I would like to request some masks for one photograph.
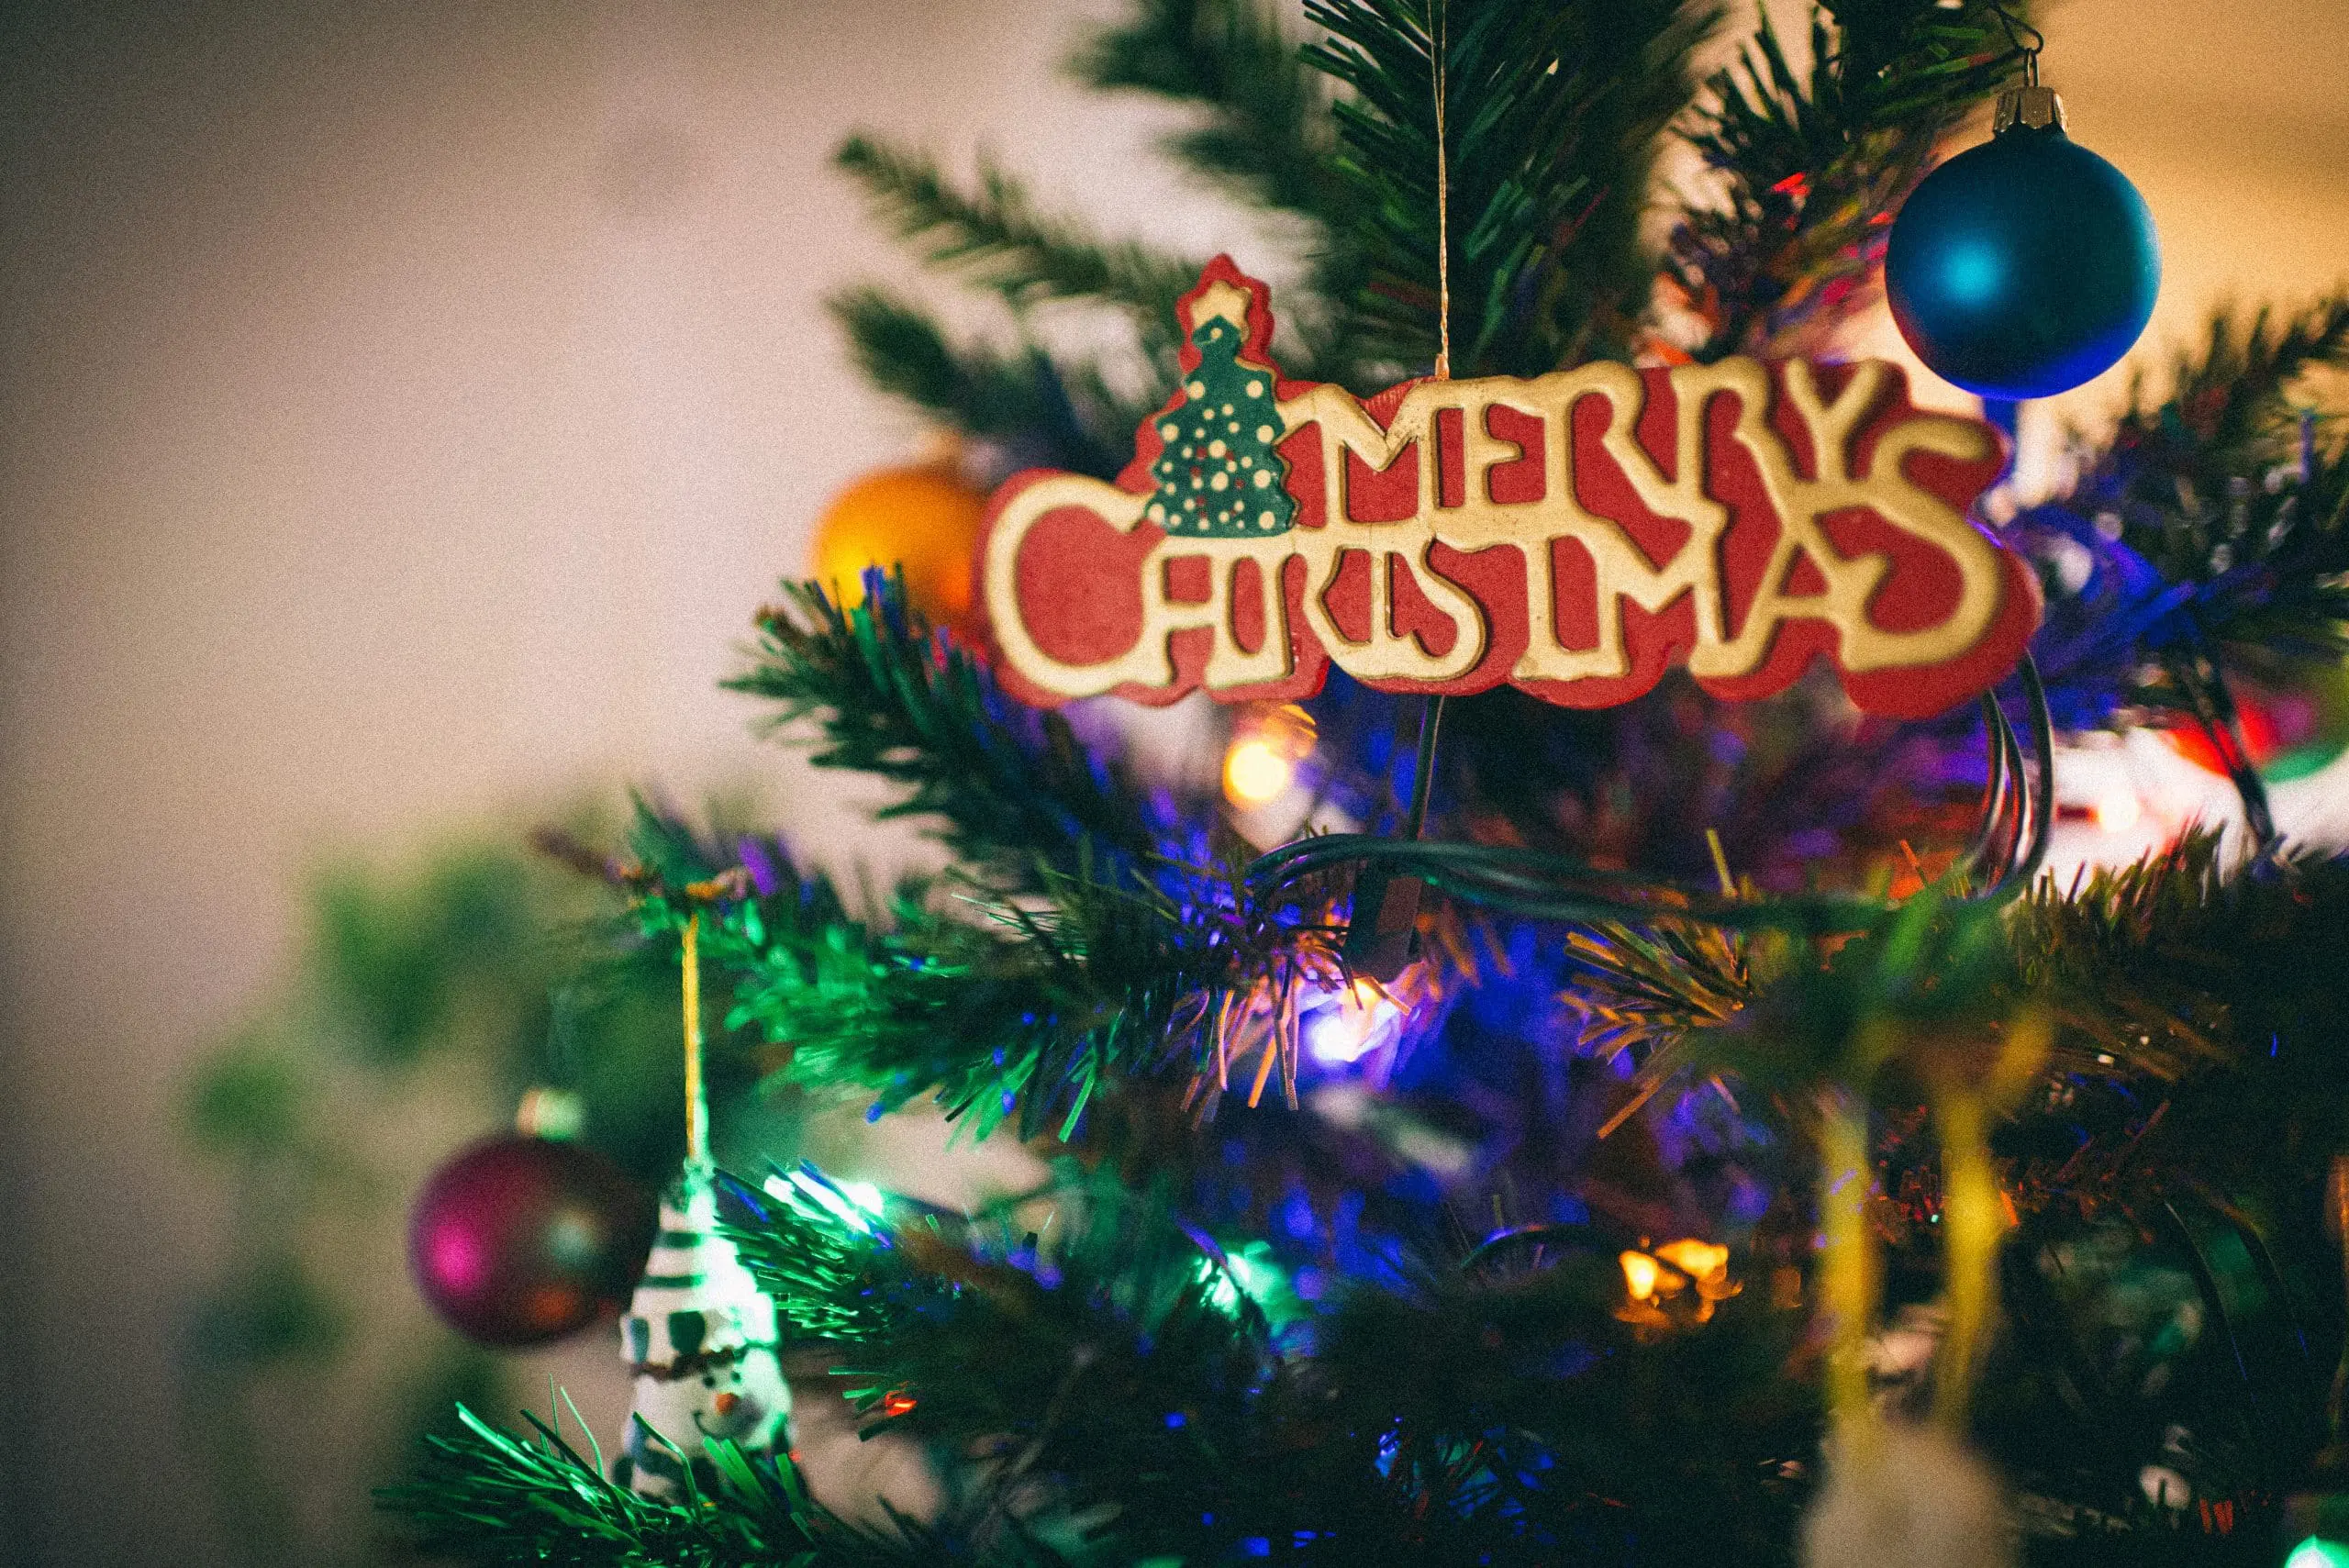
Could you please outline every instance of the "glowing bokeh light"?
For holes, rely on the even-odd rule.
[[[1258,736],[1238,740],[1227,751],[1223,770],[1223,787],[1228,799],[1234,805],[1244,808],[1264,806],[1286,794],[1295,778],[1295,764],[1271,741]]]
[[[1655,1255],[1696,1280],[1701,1281],[1726,1274],[1729,1254],[1728,1247],[1694,1239],[1686,1239],[1666,1243],[1654,1249]]]
[[[1347,990],[1338,992],[1329,1003],[1311,1011],[1304,1026],[1305,1047],[1317,1062],[1334,1066],[1353,1063],[1393,1038],[1401,1018],[1401,1010],[1367,980],[1356,980]]]
[[[2094,821],[2102,831],[2118,834],[2129,832],[2138,825],[2143,815],[2143,802],[2135,793],[2128,791],[2115,791],[2098,800],[2093,807]]]
[[[833,1184],[800,1170],[771,1175],[761,1184],[770,1195],[797,1207],[804,1213],[828,1214],[859,1233],[871,1234],[874,1229],[868,1216],[881,1216],[886,1201],[878,1187],[860,1181]]]

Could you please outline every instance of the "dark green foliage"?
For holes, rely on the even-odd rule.
[[[2214,314],[2202,344],[2176,352],[2169,369],[2167,393],[2159,402],[2150,398],[2142,371],[2132,384],[2132,408],[2111,440],[2113,450],[2132,452],[2154,473],[2182,477],[2206,490],[2221,489],[2230,478],[2252,475],[2297,459],[2300,435],[2292,394],[2302,377],[2314,371],[2349,365],[2349,293],[2334,293],[2280,320],[2272,307],[2261,306],[2244,325],[2233,307],[2222,306]],[[2338,447],[2338,439],[2327,439],[2322,446]]]
[[[2093,566],[2083,595],[2054,592],[2038,642],[2053,653],[2075,725],[2104,722],[2123,705],[2201,729],[2237,787],[2254,841],[2269,847],[2276,837],[2263,784],[2245,750],[2232,687],[2236,675],[2287,688],[2321,679],[2349,651],[2349,463],[2320,378],[2349,361],[2349,295],[2338,291],[2282,321],[2264,308],[2245,327],[2230,308],[2215,312],[2204,340],[2175,357],[2166,395],[2152,397],[2141,373],[2130,410],[2106,445],[2080,452],[2083,474],[2069,495],[2025,512],[2018,523],[2026,545],[2053,563],[2064,557]]]
[[[2231,1181],[2309,1183],[2335,1149],[2349,1149],[2349,1068],[2326,1043],[2349,1030],[2349,1011],[2328,978],[2349,955],[2349,861],[2299,853],[2255,873],[2224,874],[2218,834],[2200,831],[2135,864],[2081,876],[2068,890],[2045,880],[2012,904],[1966,903],[1930,887],[1890,910],[1876,929],[1827,948],[1706,940],[1693,928],[1667,923],[1653,933],[1602,926],[1578,940],[1577,998],[1603,1023],[1644,1051],[1647,1071],[1729,1071],[1766,1089],[1782,1090],[1823,1074],[1850,1075],[1858,1064],[1847,1053],[1864,1024],[1884,1022],[1925,1041],[2038,1002],[2053,1014],[2059,1071],[2159,1087],[2172,1129],[2213,1118],[2239,1122],[2231,1134],[2187,1131],[2176,1152],[2183,1162],[2206,1140]],[[2280,1146],[2251,1136],[2261,1128],[2305,1127]],[[2290,1170],[2275,1162],[2286,1148],[2314,1162]]]
[[[2091,1507],[2115,1534],[2099,1554],[2079,1540],[2040,1542],[2033,1562],[2165,1562],[2170,1522],[2143,1507],[2136,1477],[2150,1452],[2188,1478],[2196,1496],[2259,1499],[2298,1487],[2328,1434],[2324,1396],[2343,1330],[2336,1243],[2327,1233],[2327,1174],[2349,1147],[2349,1066],[2338,1046],[2349,1025],[2334,980],[2349,957],[2349,860],[2300,855],[2224,875],[2217,835],[2203,832],[2135,865],[2085,876],[2067,891],[2045,883],[2004,909],[1914,896],[1878,930],[1828,951],[1735,949],[1737,965],[1693,947],[1684,981],[1615,933],[1593,946],[1592,1005],[1642,1019],[1667,1018],[1641,1077],[1722,1073],[1748,1106],[1798,1122],[1812,1088],[1846,1084],[1871,1095],[1880,1125],[1877,1217],[1895,1300],[1929,1300],[1939,1287],[1939,1152],[1921,1108],[1938,1084],[1986,1073],[1998,1024],[2036,1006],[2054,1024],[2053,1058],[1995,1129],[2001,1185],[2021,1219],[2004,1253],[2002,1336],[1978,1395],[1976,1436],[2046,1518]],[[1740,973],[1749,999],[1716,1022]]]
[[[1407,1259],[1408,1291],[1353,1290],[1308,1339],[1275,1334],[1244,1274],[1177,1218],[1166,1194],[1064,1168],[1043,1191],[1006,1199],[969,1219],[907,1211],[885,1222],[863,1216],[809,1171],[738,1194],[733,1231],[746,1259],[802,1332],[837,1336],[840,1376],[868,1424],[963,1457],[966,1485],[922,1544],[938,1561],[1219,1562],[1281,1542],[1284,1555],[1335,1564],[1477,1563],[1497,1551],[1529,1562],[1620,1556],[1637,1533],[1662,1529],[1677,1550],[1729,1540],[1742,1562],[1783,1562],[1801,1488],[1780,1467],[1816,1442],[1811,1396],[1784,1375],[1801,1316],[1741,1298],[1703,1331],[1653,1333],[1614,1316],[1620,1285],[1608,1243],[1586,1237],[1547,1270],[1505,1275]],[[417,1482],[388,1499],[425,1529],[428,1543],[476,1562],[734,1562],[755,1542],[784,1562],[885,1562],[911,1534],[848,1533],[797,1489],[790,1472],[739,1473],[696,1512],[620,1496],[544,1426],[534,1447],[471,1422]]]
[[[1892,211],[1928,167],[1939,139],[2018,70],[2018,59],[1992,6],[1976,0],[1952,8],[1932,0],[1830,0],[1812,13],[1809,72],[1798,72],[1765,11],[1739,61],[1709,80],[1707,106],[1696,115],[1687,139],[1720,180],[1718,197],[1685,212],[1672,240],[1675,276],[1705,329],[1697,357],[1799,350],[1785,340],[1790,329],[1824,306],[1830,320],[1856,305],[1843,296],[1872,280]]]
[[[736,1184],[730,1189],[734,1211],[748,1209],[751,1222],[729,1225],[742,1261],[776,1304],[783,1321],[795,1336],[843,1346],[885,1342],[923,1307],[944,1298],[948,1286],[921,1273],[909,1251],[859,1210],[813,1165],[771,1177],[762,1196]]]
[[[1455,373],[1536,373],[1598,357],[1627,357],[1652,342],[1650,295],[1664,261],[1642,237],[1658,156],[1675,123],[1720,177],[1719,198],[1681,215],[1669,268],[1703,323],[1700,357],[1764,347],[1821,305],[1839,305],[1876,262],[1886,215],[1926,168],[1937,140],[2014,71],[2015,56],[1987,5],[1945,8],[1929,0],[1844,0],[1817,15],[1810,72],[1798,74],[1765,18],[1738,65],[1717,72],[1699,101],[1689,61],[1722,17],[1719,6],[1655,0],[1609,6],[1522,6],[1501,0],[1315,0],[1307,16],[1325,35],[1299,51],[1273,8],[1251,0],[1140,0],[1130,16],[1090,35],[1072,64],[1094,86],[1145,91],[1196,109],[1198,120],[1168,139],[1167,150],[1189,171],[1287,220],[1306,273],[1281,299],[1286,370],[1365,390],[1431,365],[1438,348],[1437,164],[1446,168]],[[1197,275],[1195,264],[1091,237],[1077,224],[1040,215],[1002,171],[982,169],[976,191],[958,190],[925,158],[859,136],[840,158],[932,260],[966,270],[1020,312],[1043,300],[1085,301],[1126,312],[1157,378],[1172,379],[1172,299]],[[1086,443],[1115,450],[1140,413],[1095,395],[1099,373],[1063,365],[1051,383],[985,350],[954,352],[926,317],[858,294],[838,306],[873,379],[975,435],[1000,436],[1008,410],[1042,402],[1047,417],[1026,428],[1083,472],[1104,472]],[[1437,146],[1433,33],[1444,30],[1445,135]],[[1085,440],[1055,432],[1063,402]]]
[[[1592,1022],[1586,1038],[1592,1049],[1633,1053],[1635,1105],[1678,1078],[1700,1083],[1725,1075],[1798,1123],[1821,1089],[1842,1086],[1864,1096],[1915,1099],[1935,1084],[1985,1071],[2000,1028],[2033,994],[2018,981],[2005,930],[2005,901],[1958,897],[1946,886],[1931,886],[1832,943],[1711,929],[1667,920],[1648,930],[1620,923],[1594,926],[1571,937],[1579,965],[1575,998]]]
[[[2337,1237],[2329,1232],[2327,1172],[2349,1146],[2349,1069],[2339,1045],[2349,1024],[2333,976],[2349,955],[2349,861],[2300,856],[2223,876],[2215,835],[2199,835],[2134,866],[2099,873],[2065,896],[2045,888],[2015,912],[2010,934],[2024,976],[2051,1005],[2060,1026],[2057,1077],[1998,1134],[2024,1222],[2007,1255],[2006,1291],[2014,1344],[1991,1371],[1985,1440],[2034,1487],[2127,1513],[2137,1457],[2162,1440],[2199,1496],[2257,1498],[2299,1488],[2329,1436],[2327,1397],[2344,1329]],[[2158,1520],[2141,1555],[2047,1560],[2162,1562]]]
[[[1397,1543],[1433,1551],[1427,1561],[1592,1561],[1785,1562],[1806,1484],[1781,1472],[1785,1462],[1815,1451],[1820,1419],[1813,1391],[1787,1374],[1801,1318],[1748,1292],[1704,1327],[1642,1340],[1613,1316],[1622,1284],[1613,1251],[1599,1237],[1559,1235],[1563,1258],[1541,1272],[1495,1282],[1461,1270],[1431,1275],[1408,1293],[1352,1293],[1322,1329],[1314,1380],[1325,1388],[1332,1428],[1386,1434],[1383,1461]],[[1535,1544],[1547,1539],[1564,1548],[1549,1558]]]
[[[2266,673],[2291,660],[2338,659],[2349,651],[2349,458],[2336,434],[2312,424],[2305,433],[2292,393],[2309,373],[2349,365],[2349,293],[2338,293],[2282,321],[2263,307],[2243,326],[2230,309],[2215,314],[2203,346],[2176,356],[2169,395],[2156,404],[2142,395],[2081,487],[2084,501],[2108,509],[2124,541],[2170,580],[2201,587],[2188,613],[2194,631],[2180,642],[2178,659],[2222,648],[2229,661]],[[2166,700],[2191,709],[2189,678],[2174,658]]]
[[[2050,998],[2083,1066],[2110,1057],[2113,1073],[2154,1088],[2168,1109],[2137,1152],[2147,1172],[2192,1171],[2197,1180],[2245,1197],[2302,1199],[2316,1188],[2332,1154],[2349,1148],[2349,1006],[2337,979],[2349,957],[2349,860],[2299,854],[2255,873],[2223,875],[2216,835],[2198,834],[2131,867],[2099,872],[2065,896],[2044,886],[2015,913],[2010,936],[2027,982]]]
[[[1797,1340],[1804,1316],[1768,1305],[1759,1235],[1748,1290],[1701,1327],[1623,1322],[1611,1240],[1586,1234],[1531,1273],[1458,1273],[1426,1252],[1397,1251],[1383,1277],[1345,1285],[1303,1336],[1274,1334],[1234,1272],[1184,1229],[1174,1192],[1105,1168],[963,1220],[903,1212],[885,1225],[818,1198],[812,1173],[740,1222],[744,1254],[800,1333],[838,1344],[841,1375],[872,1420],[957,1458],[962,1491],[919,1549],[984,1562],[1209,1560],[1274,1539],[1333,1562],[1531,1561],[1734,1540],[1740,1562],[1785,1562],[1818,1416]],[[2345,1143],[2331,997],[2349,883],[2330,861],[2223,879],[2208,839],[2161,862],[2002,909],[1927,893],[1838,946],[1789,939],[1757,970],[1746,950],[1657,940],[1631,968],[1644,1006],[1666,1004],[1675,962],[1712,976],[1684,1017],[1715,1021],[1648,1065],[1722,1071],[1791,1099],[1822,1079],[1872,1084],[1893,1128],[1957,1040],[2039,997],[2062,1025],[2055,1080],[1998,1133],[2031,1214],[2007,1288],[2016,1332],[2050,1333],[2163,1292],[2219,1329],[2148,1355],[2179,1382],[2166,1402],[2110,1403],[2110,1423],[2199,1410],[2203,1479],[2277,1484],[2313,1442],[2305,1375],[2274,1311],[2308,1283],[2275,1255],[2325,1261],[2310,1178]],[[934,889],[905,888],[885,927],[853,918],[827,883],[792,872],[774,848],[702,840],[648,812],[632,839],[649,927],[673,928],[672,890],[716,876],[737,853],[756,884],[708,926],[707,952],[736,977],[740,1015],[793,1049],[792,1074],[814,1084],[863,1084],[893,1106],[927,1092],[987,1126],[1007,1089],[1027,1106],[1080,1105],[1083,1092],[1199,1064],[1197,1019],[1279,940],[1235,890],[1186,906],[1150,878],[1087,874],[1090,837],[1055,827],[1037,841],[1074,847],[1076,873],[1042,869],[1019,906],[930,906]],[[821,1512],[775,1502],[782,1479],[733,1488],[696,1517],[618,1499],[560,1453],[519,1457],[476,1431],[399,1503],[474,1560],[730,1561],[729,1551],[895,1553],[901,1539],[831,1532]],[[2072,1469],[2045,1468],[2032,1439],[2077,1418],[2047,1405],[2049,1367],[2079,1383],[2097,1366],[2095,1336],[1995,1362],[1982,1396],[1984,1440],[2053,1497],[2098,1500],[2132,1477],[2143,1444],[2067,1450]],[[874,681],[863,655],[810,662],[787,639],[767,655],[812,712],[831,682],[854,682],[874,736],[925,733],[905,713],[933,698],[924,679]],[[866,645],[887,668],[926,647],[882,589],[860,644],[819,595],[808,601],[839,651]],[[2092,1288],[2085,1280],[2099,1204],[2144,1218],[2154,1248]],[[1888,1143],[1886,1192],[1906,1195],[1905,1169],[1932,1175],[1898,1136]],[[1024,777],[1041,740],[1003,735],[998,777]],[[1936,1251],[1921,1233],[1897,1243],[1898,1267],[1930,1281]],[[2239,1358],[2259,1378],[2266,1428],[2222,1373]],[[2104,1091],[2157,1084],[2166,1111]]]
[[[836,924],[809,942],[772,942],[743,958],[731,1017],[791,1047],[789,1076],[810,1086],[865,1087],[886,1110],[933,1095],[950,1117],[969,1117],[974,1135],[985,1136],[1016,1109],[1021,1137],[1056,1129],[1065,1137],[1095,1092],[1122,1078],[1190,1070],[1199,1062],[1198,1019],[1207,1015],[1231,966],[1211,927],[1188,928],[1163,898],[1141,884],[1123,887],[1083,877],[1052,878],[1047,890],[1057,907],[1041,912],[999,906],[993,929],[911,902],[900,903],[894,930]]]
[[[751,869],[746,887],[716,904],[700,940],[704,963],[733,989],[727,1028],[759,1031],[788,1052],[781,1076],[813,1088],[869,1090],[885,1110],[930,1097],[982,1138],[1015,1113],[1022,1138],[1056,1128],[1064,1138],[1097,1091],[1125,1079],[1188,1072],[1200,1062],[1219,995],[1250,981],[1249,957],[1287,939],[1271,912],[1244,900],[1228,873],[1157,865],[1161,879],[1193,895],[1189,906],[1140,871],[1143,854],[1119,855],[1074,824],[1084,817],[1117,828],[1117,807],[1063,728],[1023,738],[1006,728],[950,730],[921,666],[952,676],[947,689],[967,721],[992,722],[967,655],[920,638],[890,583],[847,613],[810,587],[800,597],[831,638],[779,637],[768,649],[768,689],[812,694],[837,678],[856,683],[872,703],[845,745],[896,758],[869,770],[938,780],[930,796],[957,802],[948,826],[980,870],[993,850],[1001,886],[903,882],[882,908],[853,914],[827,878],[799,872],[781,845],[766,840],[704,841],[682,823],[640,802],[628,864],[612,872],[636,891],[633,922],[653,940],[625,949],[619,962],[675,973],[678,929],[695,904],[683,890],[713,883],[739,860]],[[837,657],[842,639],[907,677],[866,685],[875,664]],[[953,746],[926,757],[891,735],[923,735]],[[1001,791],[991,799],[979,768],[989,768]],[[957,774],[938,758],[974,759]],[[1054,851],[1070,858],[1067,872],[1044,858]]]
[[[1036,1510],[1020,1493],[1049,1496],[1051,1512],[1078,1519],[1099,1509],[1134,1556],[1195,1551],[1219,1539],[1200,1517],[1217,1510],[1218,1456],[1245,1447],[1251,1402],[1270,1365],[1266,1318],[1227,1270],[1174,1221],[1163,1198],[1067,1173],[1047,1192],[1053,1244],[1042,1251],[1008,1203],[969,1227],[901,1226],[875,1258],[886,1265],[850,1284],[859,1294],[877,1287],[904,1300],[889,1332],[857,1342],[837,1373],[873,1423],[976,1455],[996,1507],[1015,1518]],[[751,1231],[749,1255],[773,1256]]]
[[[1360,0],[1312,0],[1306,14],[1331,35],[1308,56],[1352,92],[1331,106],[1342,149],[1336,169],[1354,187],[1353,243],[1364,252],[1365,283],[1353,305],[1357,328],[1376,353],[1414,371],[1433,361],[1438,345],[1438,235],[1450,233],[1454,374],[1533,373],[1625,349],[1644,312],[1655,265],[1637,239],[1657,135],[1689,102],[1688,56],[1712,26],[1714,12],[1665,0],[1594,7],[1425,0],[1385,6]],[[1448,172],[1447,225],[1438,228],[1438,164]],[[1435,107],[1439,52],[1446,113],[1440,141]]]
[[[1300,53],[1272,9],[1249,0],[1145,0],[1129,18],[1094,33],[1073,64],[1095,86],[1140,89],[1196,108],[1199,122],[1170,138],[1169,151],[1200,175],[1291,220],[1307,274],[1281,301],[1286,370],[1364,389],[1430,364],[1436,350],[1434,84],[1425,6],[1392,12],[1344,3],[1309,12],[1334,38]],[[1642,0],[1631,8],[1460,4],[1447,17],[1448,161],[1457,371],[1530,373],[1631,349],[1658,263],[1639,233],[1664,130],[1690,103],[1689,56],[1718,17],[1713,7]],[[1173,298],[1197,277],[1197,265],[1089,238],[1078,226],[1041,216],[1002,172],[982,169],[976,192],[955,190],[929,161],[860,136],[843,146],[841,161],[933,260],[965,268],[1020,312],[1045,299],[1106,304],[1130,315],[1142,356],[1162,382],[1173,374]],[[838,306],[875,382],[982,436],[1006,421],[971,390],[1012,380],[997,355],[952,351],[928,320],[854,295]],[[1062,368],[1077,417],[1095,440],[1113,447],[1134,421],[1091,395],[1098,373]]]
[[[728,1028],[755,1029],[789,1052],[782,1074],[809,1087],[868,1089],[883,1111],[930,1096],[981,1137],[1015,1114],[1021,1137],[1071,1129],[1097,1092],[1129,1079],[1184,1078],[1206,1065],[1222,999],[1297,969],[1299,950],[1326,949],[1330,935],[1305,921],[1330,895],[1326,877],[1263,897],[1243,887],[1237,865],[1177,863],[1158,854],[1137,794],[1090,759],[1054,714],[1019,723],[965,651],[933,636],[903,606],[901,583],[876,577],[864,604],[844,611],[812,584],[789,587],[793,610],[768,612],[757,666],[732,684],[783,703],[776,724],[812,719],[826,739],[818,764],[853,768],[914,786],[886,815],[931,815],[963,862],[950,884],[905,883],[883,907],[853,914],[826,878],[802,875],[772,840],[703,841],[674,819],[640,805],[629,864],[609,871],[636,892],[636,923],[659,939],[640,951],[673,966],[687,887],[747,863],[751,892],[721,899],[701,941],[704,959],[733,986]]]
[[[1872,928],[1835,946],[1818,962],[1785,962],[1775,980],[1726,1023],[1694,1036],[1699,1054],[1760,1085],[1788,1089],[1840,1081],[1865,1091],[1877,1072],[1905,1057],[1932,1052],[1949,1039],[1997,1019],[2022,999],[2010,982],[2014,964],[2004,937],[2002,905],[1955,898],[1942,887],[1928,887],[1893,909]]]

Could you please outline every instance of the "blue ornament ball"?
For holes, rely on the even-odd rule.
[[[1945,162],[1915,188],[1891,226],[1886,264],[1886,289],[1898,330],[1925,364],[1952,383],[1986,397],[2012,400],[2050,395],[2084,383],[2116,362],[2136,340],[2149,318],[2158,290],[2161,261],[2150,211],[2135,188],[2111,163],[2070,139],[2061,128],[2016,125]]]

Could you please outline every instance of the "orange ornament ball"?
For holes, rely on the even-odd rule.
[[[882,470],[855,481],[830,504],[818,523],[813,551],[814,575],[849,606],[862,603],[866,569],[902,567],[909,602],[933,622],[968,635],[976,630],[976,552],[988,496],[945,465],[921,465]]]

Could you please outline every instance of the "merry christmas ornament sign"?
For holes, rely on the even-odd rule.
[[[982,545],[982,588],[1005,686],[1045,706],[1104,692],[1160,705],[1203,687],[1220,701],[1297,700],[1319,690],[1330,662],[1378,689],[1464,695],[1508,683],[1566,706],[1602,707],[1639,696],[1679,662],[1712,695],[1737,701],[1779,691],[1824,657],[1859,707],[1890,717],[1924,717],[1988,687],[2013,668],[2038,620],[2034,575],[1966,514],[2003,462],[1999,434],[1981,421],[1915,409],[1898,366],[1746,360],[1642,370],[1604,361],[1539,377],[1408,382],[1363,402],[1336,385],[1284,380],[1267,353],[1274,325],[1265,287],[1219,256],[1179,304],[1184,384],[1138,433],[1135,458],[1115,483],[1045,470],[1015,474],[994,496]]]

